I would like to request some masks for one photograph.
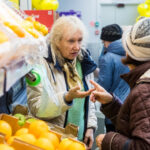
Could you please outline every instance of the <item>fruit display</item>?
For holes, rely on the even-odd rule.
[[[3,22],[3,24],[11,29],[18,37],[23,38],[26,36],[26,35],[23,29],[20,27],[16,25],[11,23],[12,22]]]
[[[10,8],[2,2],[0,2],[0,22],[5,25],[5,26],[9,28],[16,34],[17,34],[17,36],[21,38],[25,37],[29,37],[31,36],[35,38],[38,38],[42,36],[42,35],[46,35],[48,32],[46,31],[48,31],[46,27],[33,19],[34,18],[30,19],[29,18],[31,17],[26,17],[25,19],[20,16],[16,13]],[[38,30],[36,26],[40,27],[42,29]],[[42,30],[43,30],[45,34],[43,34]]]
[[[0,150],[16,150],[14,148],[8,145],[4,144],[0,144]]]
[[[10,136],[11,138],[12,133],[12,129],[10,125],[8,125],[10,124],[5,121],[1,120],[0,121],[0,132],[6,135],[6,137],[5,135],[6,141]]]
[[[29,23],[31,26],[29,27],[34,28],[43,35],[44,35],[44,36],[48,34],[48,28],[44,25],[34,19],[33,17],[29,16],[25,18],[25,21]]]
[[[18,118],[18,123],[21,127],[22,126],[25,124],[25,116],[21,114],[15,114],[14,116]]]
[[[8,41],[9,40],[7,35],[4,35],[6,34],[2,31],[0,31],[0,44]]]
[[[18,150],[22,149],[27,150],[72,150],[85,150],[85,145],[82,143],[78,141],[71,138],[68,138],[62,139],[62,135],[57,132],[52,131],[48,125],[47,124],[47,123],[41,120],[35,119],[33,118],[32,122],[30,123],[27,121],[25,121],[25,124],[20,126],[18,123],[19,119],[23,116],[22,114],[18,114],[14,116],[7,115],[5,114],[1,114],[0,117],[1,118],[0,123],[0,135],[3,134],[6,136],[1,136],[0,137],[0,146],[3,145],[4,147],[8,147],[8,149],[6,150]],[[1,142],[2,141],[1,138],[3,137],[6,142]],[[1,150],[1,146],[0,148]]]
[[[42,55],[46,51],[47,51],[46,37],[45,37],[48,33],[48,28],[44,25],[34,19],[33,17],[24,15],[20,15],[11,8],[7,6],[4,2],[0,2],[0,59],[0,68],[9,64],[13,61],[20,58],[28,56],[34,57],[34,58]],[[9,57],[8,55],[9,52]]]

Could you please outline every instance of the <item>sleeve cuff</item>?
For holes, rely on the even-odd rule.
[[[89,127],[86,129],[93,129],[93,133],[95,133],[96,129],[95,127]]]
[[[66,101],[65,97],[66,91],[63,96],[64,101],[66,105],[71,106],[73,105],[73,101],[69,102]]]

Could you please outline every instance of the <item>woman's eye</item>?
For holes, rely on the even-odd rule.
[[[82,38],[78,40],[78,42],[82,42]]]
[[[73,40],[69,40],[69,43],[73,43],[75,41]]]

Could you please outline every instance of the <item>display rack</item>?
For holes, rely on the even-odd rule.
[[[1,97],[4,93],[4,89],[5,75],[5,71],[2,67],[0,70],[0,95]]]
[[[12,63],[4,68],[6,72],[6,74],[5,79],[6,77],[5,84],[5,90],[7,91],[11,88],[14,83],[24,76],[32,69],[32,65],[29,64],[28,61],[33,58],[30,57],[26,58],[24,57],[19,60],[17,60]]]
[[[7,37],[5,41],[0,43],[0,93],[0,97],[4,95],[7,91],[9,91],[12,86],[20,79],[30,72],[34,63],[38,63],[38,57],[41,56],[46,56],[47,54],[46,34],[48,33],[48,29],[43,25],[36,21],[35,21],[33,17],[31,20],[26,20],[26,17],[28,17],[23,11],[15,9],[11,3],[6,0],[6,2],[2,1],[0,3],[1,8],[0,15],[0,27],[1,35],[3,32],[3,37]],[[35,28],[35,22],[38,27],[43,27],[41,28]],[[9,4],[9,8],[7,4],[7,2]]]
[[[32,57],[24,57],[20,59],[19,59],[8,65],[3,68],[0,68],[0,97],[12,87],[15,83],[29,72],[32,70],[32,65],[28,62],[33,60]]]

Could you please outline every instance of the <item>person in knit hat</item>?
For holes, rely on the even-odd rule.
[[[92,80],[91,82],[96,89],[91,95],[91,99],[93,102],[98,101],[102,104],[101,110],[114,124],[117,132],[110,132],[106,134],[101,134],[97,136],[96,141],[97,145],[103,150],[149,150],[150,148],[150,18],[145,18],[140,20],[127,31],[124,34],[122,39],[123,41],[123,45],[125,49],[126,53],[126,57],[121,61],[130,67],[130,72],[126,74],[122,75],[122,77],[129,85],[131,90],[130,93],[122,105],[121,101],[114,95],[109,93],[103,88]]]
[[[108,25],[102,28],[101,38],[100,36],[100,38],[105,41],[108,41],[113,42],[113,41],[121,39],[123,31],[122,33],[122,31],[121,27],[117,24],[110,24],[112,25]]]
[[[125,73],[129,72],[129,68],[126,66],[122,64],[121,60],[124,56],[125,58],[125,53],[124,48],[123,48],[121,39],[122,37],[122,31],[121,27],[117,24],[112,24],[102,28],[102,32],[101,33],[100,38],[103,42],[104,43],[103,54],[99,59],[99,68],[100,70],[98,78],[98,83],[109,92],[113,93],[121,99],[122,101],[123,102],[129,93],[130,91],[129,87],[126,82],[122,79],[121,79],[120,75]],[[115,131],[115,127],[114,126],[108,118],[105,118],[105,122],[106,130],[107,132],[111,131]]]

